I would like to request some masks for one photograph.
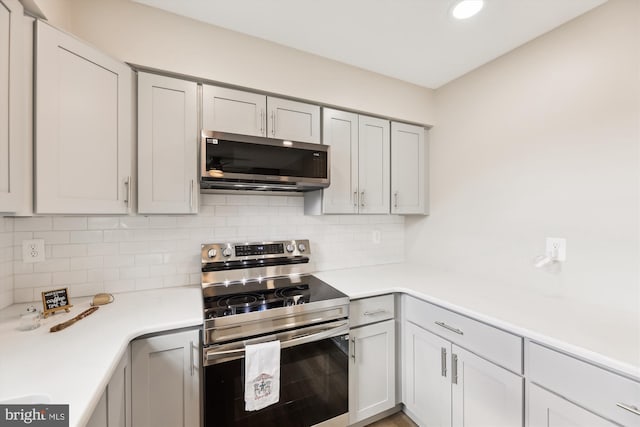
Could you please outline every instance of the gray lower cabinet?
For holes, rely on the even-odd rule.
[[[134,340],[131,345],[132,387],[132,425],[138,427],[199,427],[200,423],[199,336],[199,330],[189,330]]]
[[[116,368],[112,377],[94,411],[86,427],[127,427],[131,426],[131,385],[130,354],[128,348]]]

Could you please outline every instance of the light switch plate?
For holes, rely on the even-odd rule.
[[[29,240],[23,240],[22,244],[23,254],[23,263],[36,263],[45,261],[45,246],[44,239],[33,239]]]

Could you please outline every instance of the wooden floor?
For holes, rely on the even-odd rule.
[[[412,421],[402,412],[399,412],[388,417],[369,425],[368,427],[417,427],[417,425]]]

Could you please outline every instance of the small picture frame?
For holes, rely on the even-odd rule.
[[[46,318],[50,314],[63,310],[69,313],[71,306],[68,293],[68,288],[62,288],[43,292],[42,291],[43,312],[43,317]]]

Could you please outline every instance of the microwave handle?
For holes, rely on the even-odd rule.
[[[295,335],[291,338],[281,342],[281,348],[286,348],[317,341],[349,333],[349,326],[348,321],[341,321],[338,326],[328,327],[316,333]],[[244,357],[245,347],[236,349],[217,351],[213,349],[209,350],[205,349],[205,353],[204,357],[207,364],[215,364],[217,359],[235,359]],[[248,344],[272,341],[278,339],[278,335],[269,335],[258,341],[248,342]]]

